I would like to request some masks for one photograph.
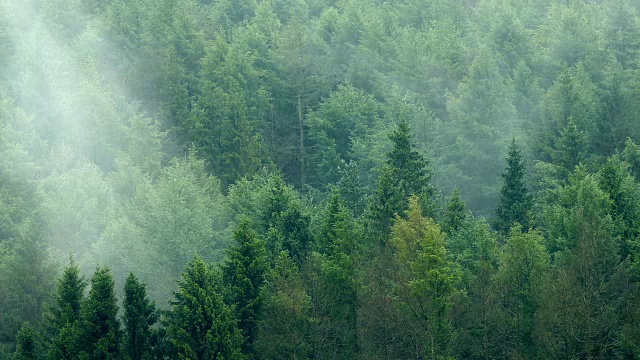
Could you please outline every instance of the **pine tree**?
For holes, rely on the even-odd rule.
[[[234,304],[240,328],[245,338],[245,344],[244,349],[245,353],[253,353],[252,345],[256,337],[256,326],[262,303],[260,293],[268,266],[264,244],[250,227],[248,219],[243,219],[233,234],[236,245],[230,249],[227,260],[223,268],[223,280],[230,297],[230,303]]]
[[[48,353],[50,359],[71,359],[76,357],[79,351],[78,344],[78,328],[80,320],[80,316],[81,304],[83,300],[86,283],[78,268],[71,257],[69,266],[65,268],[61,280],[59,278],[55,305],[50,314],[50,321],[52,336],[53,340]]]
[[[131,272],[125,281],[124,290],[124,300],[123,304],[124,316],[123,320],[125,327],[125,346],[128,357],[132,360],[138,360],[150,358],[152,342],[152,327],[158,319],[158,315],[154,303],[150,301],[146,293],[145,285],[140,283],[137,277]]]
[[[496,212],[496,218],[494,223],[494,227],[503,234],[507,234],[512,226],[516,223],[522,225],[525,229],[529,226],[528,213],[532,206],[532,198],[528,191],[524,180],[525,172],[524,161],[514,138],[508,152],[506,172],[502,174],[503,180],[503,184],[501,190],[501,195]]]
[[[98,267],[91,279],[91,287],[87,299],[82,303],[81,316],[81,327],[80,332],[83,351],[80,356],[90,359],[115,359],[119,357],[120,351],[120,341],[121,337],[120,326],[117,316],[118,309],[117,300],[115,296],[114,283],[110,270],[105,267]]]
[[[13,359],[16,360],[32,360],[41,359],[40,348],[38,341],[38,336],[37,332],[33,329],[29,323],[25,323],[22,328],[19,332],[16,337],[16,351],[14,352]]]
[[[170,357],[175,358],[204,360],[208,359],[222,359],[229,360],[242,359],[241,347],[243,343],[242,334],[238,328],[237,321],[233,316],[231,309],[225,303],[223,297],[219,290],[220,281],[217,275],[201,258],[197,257],[187,265],[179,284],[179,288],[175,295],[175,300],[171,301],[171,309],[166,318],[167,336],[170,348]]]
[[[466,211],[466,205],[462,199],[459,190],[455,189],[452,195],[447,204],[444,215],[445,216],[443,229],[450,233],[455,232],[459,230],[463,224],[467,216]]]
[[[424,203],[428,203],[434,191],[430,184],[431,170],[428,166],[428,161],[419,153],[415,150],[411,140],[411,130],[403,118],[397,128],[390,137],[394,144],[393,149],[388,153],[386,162],[379,179],[370,211],[372,229],[383,245],[389,237],[391,226],[396,215],[403,215],[408,207],[408,198],[413,195],[418,196]]]

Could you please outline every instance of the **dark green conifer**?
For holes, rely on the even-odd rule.
[[[167,316],[167,337],[169,344],[171,358],[206,360],[204,359],[223,359],[227,360],[244,359],[241,350],[243,342],[242,334],[238,327],[237,322],[230,309],[225,303],[222,295],[219,291],[220,281],[219,277],[201,258],[197,257],[186,267],[179,285],[179,289],[175,294],[175,300],[171,301],[171,309]]]
[[[553,159],[556,164],[561,167],[562,171],[561,175],[564,180],[568,179],[568,176],[580,162],[584,160],[587,152],[588,142],[587,136],[584,132],[579,130],[574,120],[571,117],[565,127],[561,130],[559,139],[557,140],[556,149],[553,155]]]
[[[269,248],[278,250],[272,256],[277,256],[280,250],[286,250],[290,255],[299,265],[303,263],[306,258],[312,242],[312,236],[309,230],[309,218],[303,211],[303,206],[300,200],[293,195],[292,189],[287,186],[282,178],[277,177],[269,191],[265,206],[263,210],[262,223],[265,232],[270,232],[280,238],[282,242],[281,244],[267,244]]]
[[[370,212],[372,231],[384,244],[389,237],[392,223],[395,216],[404,214],[408,207],[408,198],[414,194],[427,203],[433,195],[434,189],[430,184],[431,170],[428,166],[428,161],[419,153],[415,150],[412,144],[410,128],[403,118],[397,128],[390,137],[394,144],[393,148],[387,155],[387,160],[380,176]]]
[[[244,349],[245,353],[253,353],[252,346],[256,336],[256,325],[262,303],[260,293],[268,267],[264,243],[258,238],[256,233],[249,227],[249,221],[245,218],[240,223],[233,236],[236,243],[229,251],[227,260],[223,268],[223,280],[230,297],[230,303],[234,304],[241,331],[245,338],[245,344]]]
[[[506,171],[502,174],[503,182],[499,203],[496,212],[496,218],[494,224],[495,229],[506,235],[512,226],[517,223],[523,226],[524,230],[529,227],[528,214],[532,206],[532,198],[527,189],[524,178],[525,174],[525,165],[515,139],[513,139],[508,154]]]
[[[16,351],[14,352],[13,359],[16,360],[32,360],[41,359],[40,348],[38,340],[38,336],[37,332],[33,329],[29,323],[25,323],[22,328],[18,333],[16,337]]]
[[[450,233],[458,231],[462,226],[467,215],[466,203],[462,199],[459,190],[455,189],[452,195],[447,204],[444,215],[444,230]]]
[[[125,345],[127,356],[133,360],[149,359],[151,355],[152,337],[152,327],[158,319],[158,315],[154,303],[150,301],[147,295],[145,285],[140,283],[137,277],[131,272],[125,281],[124,290],[124,299],[123,304],[124,316],[123,320],[125,327]]]
[[[117,316],[118,309],[117,300],[115,296],[114,283],[110,270],[105,267],[98,267],[91,279],[91,287],[87,299],[82,303],[80,328],[82,350],[80,357],[91,359],[117,359],[120,354],[120,342],[121,338],[120,325]]]
[[[62,277],[58,281],[58,285],[55,303],[50,315],[50,322],[52,337],[52,342],[48,354],[50,359],[71,359],[76,357],[78,352],[78,329],[80,318],[80,310],[84,295],[84,290],[86,286],[86,282],[81,275],[78,267],[71,257],[69,266],[65,268]]]

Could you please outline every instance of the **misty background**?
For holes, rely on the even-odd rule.
[[[333,191],[338,188],[354,217],[365,216],[392,144],[389,136],[401,119],[409,124],[417,151],[429,161],[437,206],[443,207],[456,188],[474,216],[492,221],[499,200],[506,155],[513,138],[520,144],[527,165],[526,177],[535,198],[550,200],[579,163],[595,173],[609,156],[623,153],[635,172],[638,168],[640,132],[640,34],[639,1],[470,0],[466,1],[422,0],[383,1],[367,0],[0,0],[0,290],[0,342],[9,348],[23,321],[38,323],[56,278],[72,256],[87,277],[101,264],[111,268],[119,294],[127,274],[133,271],[147,286],[150,298],[165,307],[186,264],[197,254],[211,264],[221,263],[241,217],[249,217],[259,233],[272,186],[281,186],[288,199],[308,217],[311,229],[320,229],[322,210]],[[578,150],[568,158],[563,149],[573,144]]]

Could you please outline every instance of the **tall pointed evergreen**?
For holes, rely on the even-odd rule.
[[[240,223],[233,236],[236,244],[229,252],[227,260],[223,268],[223,280],[230,297],[230,303],[234,304],[240,328],[245,339],[244,353],[253,353],[252,345],[256,337],[256,325],[262,303],[260,293],[268,267],[265,248],[263,242],[258,238],[256,233],[250,228],[248,221],[245,217]]]
[[[371,222],[373,233],[384,243],[389,239],[391,226],[396,214],[403,215],[408,207],[408,198],[414,195],[428,202],[433,194],[433,188],[430,184],[432,174],[427,161],[422,155],[415,150],[411,140],[411,131],[406,121],[402,118],[397,128],[390,137],[394,144],[393,148],[387,155],[387,160],[379,179],[370,212]]]
[[[501,190],[501,194],[498,206],[496,210],[496,218],[494,224],[495,229],[505,235],[509,233],[509,229],[516,223],[521,224],[525,230],[529,226],[528,213],[532,206],[532,198],[527,189],[524,178],[525,174],[525,164],[516,142],[513,138],[508,154],[506,171],[502,174],[503,180],[503,184]]]
[[[148,359],[151,355],[152,335],[152,327],[158,319],[158,315],[154,303],[150,301],[147,295],[145,285],[140,283],[137,277],[131,272],[125,281],[123,306],[124,314],[123,320],[125,328],[125,347],[127,356],[132,360]]]
[[[451,197],[447,203],[446,208],[444,214],[444,224],[443,229],[449,233],[457,232],[462,226],[466,217],[467,213],[466,205],[462,198],[458,189],[455,189]]]
[[[202,259],[196,257],[187,267],[184,272],[177,291],[166,320],[167,336],[170,348],[170,358],[206,360],[204,359],[223,359],[227,360],[244,359],[241,350],[243,339],[231,310],[225,303],[223,297],[219,291],[220,281],[218,277]]]
[[[78,324],[80,320],[80,311],[86,285],[86,280],[81,276],[78,268],[71,257],[69,266],[65,268],[62,276],[58,281],[57,293],[54,306],[50,314],[50,321],[52,341],[48,354],[50,359],[72,359],[78,354]]]
[[[118,307],[114,287],[114,281],[110,271],[107,267],[97,268],[91,279],[91,287],[87,299],[83,302],[81,312],[81,327],[80,331],[82,346],[81,358],[96,359],[115,359],[119,357],[121,336],[120,329],[120,324],[117,317]]]

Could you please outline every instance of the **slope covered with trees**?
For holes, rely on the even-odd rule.
[[[638,0],[504,1],[397,0],[0,0],[0,359],[393,359],[510,358],[571,359],[640,357],[640,4]]]

